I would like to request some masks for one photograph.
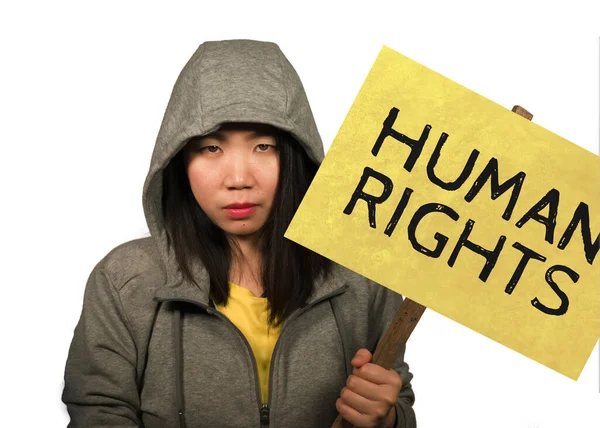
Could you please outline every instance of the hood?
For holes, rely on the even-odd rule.
[[[191,137],[204,135],[217,130],[223,122],[257,122],[269,124],[290,133],[302,146],[312,161],[319,166],[324,156],[324,149],[302,84],[294,68],[276,43],[251,40],[207,41],[200,45],[181,71],[176,81],[157,137],[143,191],[143,209],[150,233],[155,242],[166,269],[167,287],[173,291],[177,289],[179,297],[188,290],[196,300],[208,301],[209,283],[206,270],[199,264],[192,267],[192,274],[202,290],[200,295],[185,284],[176,262],[174,251],[167,243],[166,232],[161,214],[162,180],[164,168]]]

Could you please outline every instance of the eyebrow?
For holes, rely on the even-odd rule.
[[[226,139],[225,135],[221,132],[220,131],[216,131],[212,133],[201,137],[199,137],[199,139],[208,138],[212,138],[216,139],[221,142],[226,140]],[[252,131],[249,136],[248,135],[247,141],[258,138],[266,136],[273,136],[269,133],[260,131]]]

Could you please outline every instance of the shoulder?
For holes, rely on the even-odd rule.
[[[114,288],[112,293],[117,296],[132,333],[136,336],[143,337],[152,320],[156,305],[153,299],[157,290],[164,287],[166,279],[164,265],[153,237],[144,237],[125,242],[113,248],[106,255],[97,265],[95,269],[103,271],[103,275],[110,281],[102,286]]]
[[[102,270],[122,299],[131,296],[139,296],[140,288],[147,295],[165,284],[166,276],[164,265],[153,237],[144,237],[125,242],[112,248],[95,268]]]
[[[402,303],[402,296],[398,293],[350,269],[336,263],[333,263],[331,274],[335,276],[349,286],[348,291],[343,294],[347,295],[345,300],[351,300],[355,302],[359,302],[363,305],[368,305],[368,308],[379,309],[381,305],[391,305],[397,307]]]
[[[346,267],[334,262],[332,266],[331,275],[349,286],[349,291],[356,293],[368,295],[373,297],[378,293],[387,288],[377,282],[366,277]]]
[[[378,342],[397,313],[402,302],[402,296],[394,291],[360,274],[338,264],[334,264],[332,274],[338,277],[334,280],[342,280],[348,289],[338,297],[334,297],[333,306],[335,317],[339,316],[347,333],[345,338],[349,343],[350,348],[354,352],[360,348],[367,348],[374,354]]]

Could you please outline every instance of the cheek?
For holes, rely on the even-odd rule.
[[[198,199],[203,199],[207,194],[211,194],[218,181],[216,174],[211,174],[211,169],[196,164],[192,164],[188,167],[187,174],[191,189],[197,200]]]
[[[278,160],[267,168],[263,169],[263,182],[265,185],[265,189],[268,189],[268,192],[274,196],[274,194],[276,191],[279,179],[279,162]]]

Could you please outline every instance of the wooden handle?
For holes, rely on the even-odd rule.
[[[401,347],[405,345],[407,341],[425,310],[426,307],[405,297],[398,312],[387,329],[385,334],[380,342],[373,355],[373,363],[377,364],[387,369],[390,369],[398,354]]]
[[[396,315],[388,327],[373,356],[373,363],[377,364],[387,369],[391,369],[394,361],[399,353],[400,349],[407,341],[426,308],[418,303],[405,297]],[[353,428],[353,425],[344,420],[340,414],[331,426],[333,428]]]
[[[530,121],[532,120],[533,116],[531,113],[522,107],[518,105],[516,105],[512,108],[512,112],[514,112]]]

